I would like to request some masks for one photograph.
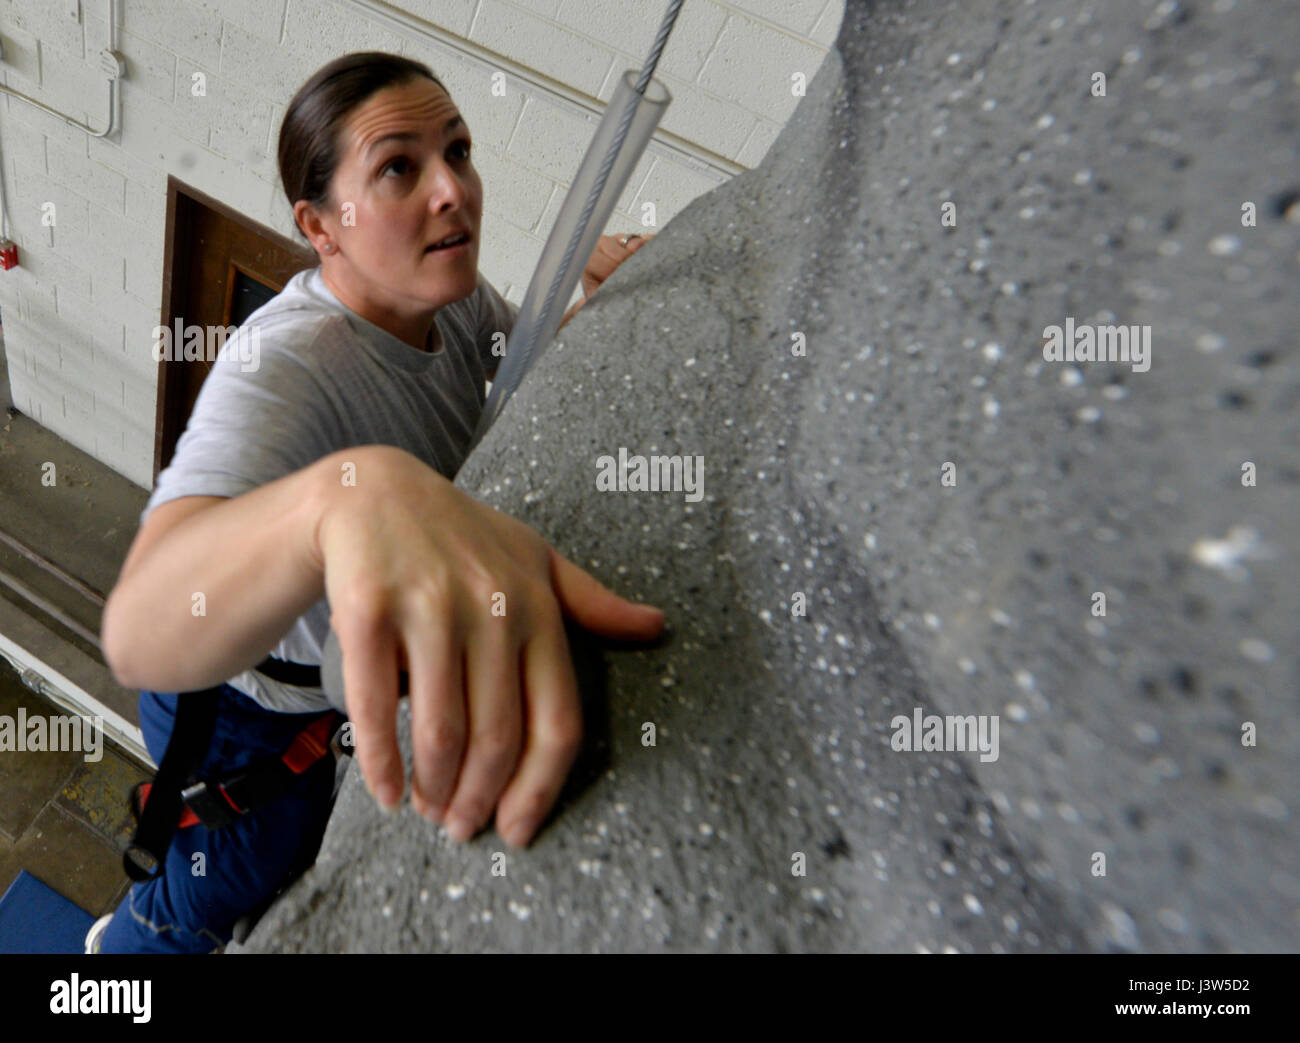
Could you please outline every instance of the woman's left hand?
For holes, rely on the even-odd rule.
[[[601,236],[587,264],[581,279],[584,294],[591,295],[616,269],[623,262],[654,236],[635,234],[612,236]]]

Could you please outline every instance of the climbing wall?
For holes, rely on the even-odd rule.
[[[246,947],[258,951],[1013,950],[1294,950],[1300,913],[1297,823],[1297,531],[1300,503],[1297,265],[1300,250],[1299,7],[1258,2],[850,0],[837,43],[763,165],[696,200],[615,274],[543,359],[458,478],[463,489],[520,518],[619,592],[664,606],[674,633],[660,648],[608,651],[577,641],[589,741],[555,817],[526,852],[510,850],[490,829],[462,847],[408,810],[384,817],[351,772],[316,866],[266,916]],[[676,488],[639,491],[637,456],[678,457]]]

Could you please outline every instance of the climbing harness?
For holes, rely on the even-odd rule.
[[[345,716],[339,712],[324,713],[299,733],[284,753],[256,759],[234,774],[218,779],[197,776],[210,747],[223,685],[201,690],[181,693],[167,749],[152,782],[138,784],[130,794],[130,807],[138,827],[123,856],[124,870],[131,879],[141,883],[159,875],[175,831],[201,824],[209,829],[221,829],[288,792],[301,776],[312,770],[333,772],[337,757],[353,753]],[[266,657],[255,669],[285,683],[312,687],[319,686],[319,668]]]

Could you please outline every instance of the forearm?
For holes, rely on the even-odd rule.
[[[315,548],[316,530],[333,486],[339,486],[340,460],[355,458],[369,446],[327,456],[309,466],[252,491],[200,510],[167,532],[128,576],[120,579],[104,607],[104,651],[120,684],[159,691],[188,691],[216,685],[259,662],[298,618],[324,595],[323,572]]]

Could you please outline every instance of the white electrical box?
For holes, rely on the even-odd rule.
[[[125,72],[125,63],[123,57],[118,53],[104,48],[99,55],[99,59],[102,70],[109,78],[114,80],[122,78]]]

